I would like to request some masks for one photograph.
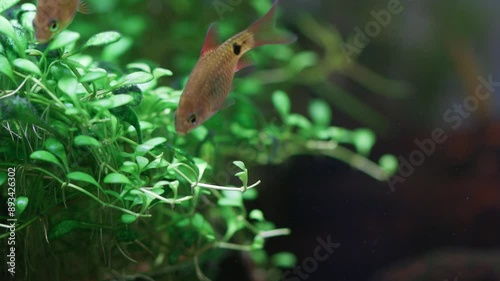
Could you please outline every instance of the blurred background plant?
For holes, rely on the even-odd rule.
[[[290,229],[278,227],[266,218],[262,210],[246,206],[258,198],[260,180],[250,178],[246,165],[280,164],[293,155],[324,155],[346,163],[379,181],[385,181],[398,167],[394,156],[385,153],[374,161],[369,158],[376,139],[374,130],[385,131],[389,128],[384,117],[325,78],[334,73],[343,72],[379,93],[398,98],[409,94],[410,87],[402,82],[388,80],[347,59],[340,50],[342,39],[333,27],[325,27],[308,14],[300,18],[297,32],[306,35],[299,46],[268,46],[252,53],[259,69],[236,80],[231,98],[236,100],[235,105],[221,112],[186,137],[178,137],[174,132],[173,115],[188,74],[196,61],[209,22],[222,15],[212,1],[88,1],[94,15],[77,15],[74,23],[47,45],[34,44],[32,22],[37,8],[29,1],[2,0],[0,23],[0,183],[6,186],[8,167],[16,168],[17,268],[16,276],[24,276],[26,280],[150,280],[208,280],[222,273],[221,263],[231,250],[243,251],[249,274],[261,274],[270,281],[280,277],[280,269],[295,266],[296,257],[286,250],[269,255],[264,248],[265,239],[290,234]],[[221,27],[222,38],[227,38],[236,33],[269,9],[271,2],[251,1],[226,11]],[[332,125],[332,109],[335,103],[337,109],[370,128],[348,129]],[[304,114],[294,112],[288,92],[306,92],[311,98]],[[3,203],[9,195],[6,188],[2,190]]]
[[[342,245],[313,271],[307,273],[307,280],[456,280],[500,280],[498,262],[500,204],[499,149],[500,145],[499,102],[495,87],[488,87],[491,97],[478,103],[477,109],[464,114],[459,127],[451,126],[444,113],[474,96],[481,77],[499,80],[498,57],[500,18],[494,15],[499,1],[418,1],[374,0],[336,1],[280,0],[277,25],[299,35],[295,45],[265,46],[249,53],[256,63],[253,70],[238,74],[230,98],[236,103],[218,113],[201,127],[182,139],[175,134],[172,115],[185,82],[200,53],[209,23],[218,20],[223,40],[240,31],[268,10],[272,1],[250,0],[246,1],[86,0],[94,14],[78,14],[66,33],[47,46],[33,45],[31,23],[34,12],[33,1],[0,0],[2,14],[0,30],[0,180],[5,188],[8,167],[16,167],[18,183],[17,277],[23,280],[279,280],[281,272],[304,264],[318,245],[317,238],[329,237]],[[447,139],[391,189],[385,179],[397,169],[396,154],[401,161],[419,148],[414,141],[428,139],[436,128],[442,128]],[[399,11],[362,41],[361,32],[392,4]],[[7,254],[6,243],[1,242],[2,257]],[[3,224],[7,206],[0,205]],[[2,204],[10,194],[2,188]],[[306,279],[294,273],[288,278]]]

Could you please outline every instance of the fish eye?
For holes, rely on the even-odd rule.
[[[187,119],[188,122],[193,125],[196,125],[197,121],[197,116],[193,113],[189,115]]]
[[[49,24],[49,28],[51,32],[54,32],[58,30],[59,26],[59,24],[57,20],[54,19],[50,21]]]

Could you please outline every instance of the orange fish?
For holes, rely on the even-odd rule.
[[[51,40],[56,35],[62,31],[70,25],[77,11],[84,13],[89,13],[89,10],[83,0],[38,0],[36,14],[33,21],[33,25],[35,32],[35,38],[40,43],[45,43]]]
[[[235,72],[251,64],[241,57],[251,49],[268,44],[287,44],[296,41],[296,36],[286,32],[278,31],[275,27],[274,16],[278,0],[276,0],[267,14],[255,22],[251,26],[219,45],[217,37],[217,32],[214,23],[209,27],[199,60],[192,71],[180,99],[178,108],[175,114],[175,125],[178,135],[184,135],[203,123],[224,106],[224,101],[229,93]]]

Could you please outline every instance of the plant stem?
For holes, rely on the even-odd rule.
[[[78,71],[73,65],[67,64],[67,65],[69,68],[77,78],[78,79],[82,78],[81,77],[80,73]],[[93,93],[89,86],[88,87],[87,83],[81,83],[84,88],[85,88],[89,95],[92,95]]]
[[[372,161],[350,150],[341,146],[337,142],[331,141],[326,142],[324,141],[308,141],[306,145],[307,148],[313,150],[320,152],[320,153],[334,158],[344,162],[353,167],[359,170],[380,181],[384,181],[388,179],[387,173],[376,164]]]

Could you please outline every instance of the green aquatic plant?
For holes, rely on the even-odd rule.
[[[260,209],[248,209],[247,202],[258,198],[260,180],[253,180],[246,165],[281,163],[294,154],[322,154],[341,160],[379,180],[385,180],[397,168],[393,157],[385,154],[378,164],[367,159],[375,142],[375,134],[367,129],[349,130],[331,125],[331,108],[322,100],[314,100],[309,107],[309,117],[292,112],[290,99],[283,90],[275,90],[271,97],[275,112],[268,120],[245,94],[234,106],[184,137],[178,137],[175,132],[173,115],[182,90],[164,85],[173,83],[171,71],[153,62],[138,59],[122,66],[105,59],[107,54],[123,54],[129,46],[116,31],[100,32],[86,39],[74,31],[64,31],[46,46],[34,45],[31,23],[35,13],[35,5],[23,4],[0,16],[0,186],[8,185],[11,172],[15,173],[15,190],[2,189],[2,201],[15,196],[17,274],[26,276],[27,280],[67,280],[69,276],[79,276],[83,273],[101,280],[109,279],[121,272],[142,273],[146,276],[176,276],[176,280],[206,280],[217,273],[208,263],[219,263],[229,250],[248,251],[254,263],[266,269],[269,276],[280,276],[276,268],[291,267],[295,264],[293,254],[285,252],[269,257],[264,248],[266,238],[291,234],[289,229],[279,227],[267,220]],[[253,92],[257,86],[242,82],[236,91]],[[1,232],[0,239],[7,239],[10,234]],[[0,14],[11,6],[2,5]],[[2,222],[10,217],[2,212]],[[85,259],[85,264],[74,262]]]

